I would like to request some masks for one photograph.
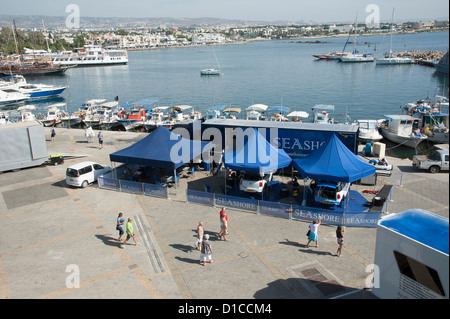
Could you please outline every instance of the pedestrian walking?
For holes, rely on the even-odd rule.
[[[102,149],[103,147],[103,138],[104,138],[102,133],[101,130],[98,134],[99,149]]]
[[[224,208],[222,208],[222,210],[220,213],[220,231],[218,235],[219,240],[223,238],[224,241],[228,241],[227,237],[225,236],[229,233],[228,228],[228,218],[226,213],[224,210]]]
[[[51,133],[51,140],[52,142],[55,141],[56,132],[54,128],[52,128]]]
[[[123,244],[122,243],[121,248],[125,248],[125,245],[131,237],[134,241],[136,246],[139,245],[136,239],[133,228],[132,222],[132,218],[128,218],[128,221],[126,225],[126,229],[127,237]]]
[[[204,266],[206,265],[206,261],[208,261],[210,263],[212,263],[213,262],[212,257],[213,250],[209,241],[209,235],[207,234],[205,234],[201,245],[201,249],[200,262]]]
[[[199,224],[197,228],[197,236],[196,245],[198,251],[199,249],[200,251],[203,238],[204,230],[203,222],[199,222]]]
[[[319,220],[315,219],[313,221],[309,226],[307,248],[309,248],[309,244],[312,242],[314,242],[316,243],[316,247],[318,247],[318,229],[321,223],[321,217],[319,217]]]
[[[123,218],[123,213],[119,213],[118,218],[117,216],[117,221],[116,230],[120,231],[119,232],[119,236],[118,241],[122,241],[123,240],[122,237],[124,233],[123,226],[125,222]]]
[[[337,241],[338,247],[337,252],[337,256],[341,257],[342,253],[342,251],[344,244],[344,234],[345,230],[344,227],[340,226],[338,226],[336,232]]]

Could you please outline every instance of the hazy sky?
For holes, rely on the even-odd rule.
[[[302,20],[325,22],[354,21],[357,13],[359,22],[364,22],[367,16],[366,7],[370,4],[375,4],[380,7],[380,21],[390,21],[393,6],[396,12],[395,19],[399,21],[408,20],[427,20],[439,18],[448,18],[449,6],[448,0],[329,0],[175,0],[38,0],[0,0],[0,14],[11,15],[34,15],[67,16],[66,9],[67,4],[76,4],[80,9],[80,16],[99,17],[168,17],[189,18],[212,17],[230,19],[274,21],[279,20],[297,21]]]

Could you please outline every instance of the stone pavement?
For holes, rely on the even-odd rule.
[[[99,151],[97,143],[87,143],[82,130],[57,129],[56,142],[50,142],[50,130],[46,128],[48,153],[83,154],[89,157],[66,159],[64,164],[56,166],[43,166],[0,174],[0,222],[3,230],[0,234],[0,299],[10,298],[131,299],[318,299],[339,297],[360,298],[368,275],[365,268],[374,261],[376,229],[364,228],[346,228],[345,246],[342,258],[336,256],[335,226],[321,225],[319,231],[319,247],[306,248],[308,223],[228,209],[230,234],[229,242],[219,241],[216,236],[219,229],[219,208],[185,203],[186,181],[182,180],[177,194],[171,189],[170,200],[161,199],[100,189],[94,184],[85,189],[70,188],[65,183],[65,170],[69,165],[86,160],[91,160],[108,165],[110,153],[121,149],[142,138],[145,134],[122,132],[104,132],[105,148]],[[378,185],[370,188],[379,190],[384,182],[393,184],[403,174],[400,186],[396,186],[388,206],[388,213],[395,213],[412,208],[422,208],[448,218],[449,204],[448,173],[432,174],[414,171],[409,160],[387,158],[396,166],[392,177],[378,178]],[[214,251],[212,264],[200,265],[199,260],[200,253],[195,248],[196,225],[203,220]],[[118,212],[123,212],[125,218],[132,217],[139,246],[130,240],[124,249],[120,249],[115,224]],[[355,185],[360,190],[369,188]]]

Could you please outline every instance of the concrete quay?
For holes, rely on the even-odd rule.
[[[0,174],[0,222],[3,230],[0,234],[0,299],[219,299],[223,300],[244,299],[292,299],[373,298],[370,292],[363,293],[368,275],[365,268],[374,262],[376,228],[346,228],[343,257],[336,257],[335,226],[321,225],[319,229],[319,247],[306,248],[308,223],[228,209],[230,234],[227,242],[218,240],[216,235],[219,230],[219,208],[185,203],[187,180],[181,179],[177,194],[171,187],[169,200],[100,189],[94,184],[85,189],[70,188],[65,183],[65,171],[68,166],[86,160],[90,160],[109,165],[109,154],[126,147],[144,137],[146,133],[104,132],[104,148],[100,150],[97,142],[87,143],[83,130],[57,128],[56,142],[50,142],[50,129],[45,127],[48,153],[82,154],[88,157],[66,159],[63,165],[43,166]],[[433,174],[413,170],[411,160],[388,157],[388,161],[395,167],[391,177],[379,177],[377,186],[353,185],[352,189],[362,190],[366,189],[379,190],[385,183],[393,184],[398,180],[387,208],[388,213],[395,213],[414,208],[424,209],[449,218],[449,184],[448,173]],[[199,262],[200,252],[194,248],[197,224],[203,220],[213,248],[213,263],[202,266]],[[139,245],[135,246],[132,239],[121,250],[115,225],[118,212],[123,212],[125,219],[131,216]],[[204,172],[197,172],[196,178],[206,177]],[[372,194],[365,194],[370,201]]]

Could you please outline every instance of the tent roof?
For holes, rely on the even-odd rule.
[[[277,170],[277,169],[287,167],[292,163],[292,159],[287,154],[284,150],[276,148],[272,145],[259,133],[257,129],[253,129],[251,135],[247,135],[247,139],[244,143],[243,147],[230,151],[225,152],[224,159],[225,167],[229,169],[238,170],[262,174]]]
[[[175,169],[189,162],[193,159],[199,156],[204,152],[212,148],[211,142],[194,141],[183,138],[171,132],[163,126],[161,126],[146,137],[131,146],[110,155],[110,161],[115,162],[142,165],[162,168]]]
[[[337,182],[345,182],[350,183],[371,175],[375,174],[376,170],[374,166],[365,162],[347,148],[339,139],[336,134],[333,134],[328,142],[308,156],[307,157],[294,160],[294,166],[299,172],[303,178],[307,177],[315,179]]]

